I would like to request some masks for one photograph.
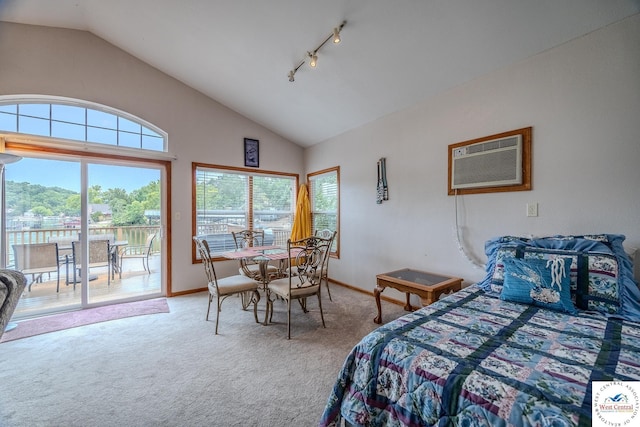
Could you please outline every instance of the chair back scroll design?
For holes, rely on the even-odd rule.
[[[213,264],[208,243],[205,239],[201,239],[197,237],[192,237],[195,243],[204,267],[208,283],[213,283],[216,291],[216,295],[218,294],[217,289],[217,278]]]
[[[257,312],[257,306],[260,296],[257,290],[258,286],[257,282],[251,278],[243,275],[236,275],[218,279],[215,270],[214,263],[211,257],[210,250],[208,243],[205,239],[197,236],[193,236],[193,240],[200,255],[208,282],[209,298],[206,319],[208,321],[212,300],[216,298],[217,304],[215,334],[218,334],[219,316],[221,309],[222,302],[229,296],[234,295],[241,295],[242,309],[246,310],[249,305],[253,302],[253,310],[256,323],[258,323]]]
[[[240,249],[249,247],[260,246],[264,246],[264,230],[241,230],[243,231],[232,232],[233,237],[236,249]]]
[[[239,273],[262,283],[278,276],[279,270],[277,267],[268,263],[261,268],[260,262],[249,258],[241,258],[239,261],[240,266]],[[251,247],[264,246],[264,230],[243,230],[232,233],[236,249],[241,249]],[[267,277],[262,277],[266,274]]]
[[[324,280],[327,290],[329,298],[332,302],[332,297],[330,291],[328,276],[329,264],[330,256],[337,233],[337,231],[332,231],[328,229],[323,229],[321,230],[316,230],[315,235],[319,237],[330,239],[329,251],[327,253],[327,258],[322,271],[322,280]]]
[[[288,277],[274,280],[268,284],[267,304],[270,319],[273,315],[273,300],[269,297],[272,293],[286,301],[288,318],[287,327],[289,340],[291,335],[291,300],[298,300],[304,312],[307,313],[307,297],[317,295],[319,308],[323,327],[326,327],[322,308],[321,291],[322,272],[330,251],[331,239],[311,236],[300,240],[294,241],[288,240],[287,246],[291,263]]]
[[[336,233],[337,235],[337,231],[332,231],[329,229],[323,229],[319,230],[316,230],[315,232],[315,236],[330,239],[328,238],[332,238]]]
[[[295,246],[303,241],[293,242],[289,242],[289,249],[290,255],[294,246],[299,251],[295,257],[290,268],[291,276],[296,279],[292,281],[292,287],[298,288],[316,286],[320,286],[321,272],[325,262],[326,255],[326,251],[324,247],[318,244],[319,240],[315,238],[304,239],[303,246]]]

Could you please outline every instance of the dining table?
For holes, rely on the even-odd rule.
[[[284,266],[284,262],[289,256],[287,248],[280,246],[271,245],[269,246],[256,246],[236,249],[220,253],[221,256],[230,259],[235,259],[239,260],[246,259],[259,263],[260,278],[259,279],[265,290],[270,280],[269,274],[267,274],[267,267],[270,261],[275,260],[281,261],[278,268],[279,274],[283,274]]]
[[[267,246],[255,246],[243,248],[222,252],[219,255],[226,258],[240,260],[245,259],[253,261],[258,263],[260,275],[253,278],[262,284],[262,290],[266,291],[268,284],[273,277],[267,272],[267,268],[270,261],[279,261],[277,277],[282,277],[286,274],[285,269],[287,264],[285,261],[289,259],[290,255],[287,247],[272,245]],[[268,312],[266,309],[265,316],[264,325],[268,325]],[[295,257],[295,253],[290,254]]]

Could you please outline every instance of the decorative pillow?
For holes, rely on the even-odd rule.
[[[621,306],[621,298],[618,277],[619,279],[618,263],[616,257],[610,254],[594,253],[590,253],[584,256],[587,258],[587,279],[583,281],[579,281],[579,286],[577,292],[576,306],[581,309],[597,311],[606,314],[618,314]],[[580,276],[585,276],[581,272]]]
[[[617,314],[620,310],[620,291],[618,283],[618,264],[615,256],[610,254],[595,252],[581,252],[565,250],[534,248],[525,248],[523,256],[526,259],[542,259],[546,260],[558,257],[566,257],[571,259],[570,280],[571,298],[577,309],[596,311],[606,314]]]
[[[517,251],[516,247],[505,246],[498,249],[495,256],[495,264],[489,285],[488,291],[491,291],[499,294],[502,290],[504,279],[504,260],[508,258],[511,259],[516,257]]]
[[[559,257],[564,257],[571,258],[570,271],[570,280],[571,298],[575,303],[578,284],[578,261],[580,253],[575,251],[536,248],[523,246],[520,245],[516,246],[504,245],[497,250],[495,256],[495,264],[489,285],[490,286],[488,290],[499,294],[502,290],[504,279],[504,260],[514,258],[537,259],[547,260]]]
[[[581,310],[596,310],[606,315],[622,318],[629,321],[640,322],[640,284],[634,278],[634,265],[622,246],[626,236],[617,234],[595,234],[590,235],[535,237],[501,236],[485,241],[486,267],[486,275],[477,285],[487,293],[499,295],[503,287],[504,267],[503,258],[549,258],[553,252],[556,256],[568,256],[577,261],[571,272],[572,297],[575,297],[575,307]],[[640,252],[636,257],[636,277],[640,277]],[[606,263],[601,262],[606,257]]]
[[[504,281],[500,298],[509,301],[530,304],[549,309],[572,314],[576,314],[577,312],[571,300],[570,289],[570,270],[571,262],[570,258],[557,257],[557,258],[545,260],[535,259],[504,258]]]
[[[571,300],[575,303],[577,308],[581,308],[576,303],[578,291],[580,278],[578,277],[579,265],[582,265],[583,258],[581,253],[575,251],[551,249],[533,248],[528,247],[523,250],[522,258],[527,259],[538,259],[545,260],[554,259],[559,257],[570,258],[570,272],[569,276],[570,280],[570,288]],[[585,276],[582,280],[586,280]]]

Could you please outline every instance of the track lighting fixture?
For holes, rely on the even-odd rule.
[[[336,28],[334,28],[333,33],[333,43],[336,44],[340,43],[341,40],[340,35],[340,30],[342,27],[341,25],[340,29]]]
[[[304,59],[293,69],[288,73],[288,77],[290,82],[295,82],[295,75],[298,70],[305,62],[308,57],[309,61],[309,66],[316,69],[318,57],[318,51],[331,39],[335,45],[341,42],[340,33],[342,29],[346,24],[346,21],[343,21],[339,26],[334,28],[332,34],[327,37],[317,48],[312,51],[308,51]]]
[[[314,53],[308,52],[308,56],[310,57],[310,61],[309,63],[310,67],[315,68],[317,64],[317,56],[315,52]]]
[[[290,71],[288,75],[290,83],[295,81],[295,74],[298,70],[305,62],[303,59],[294,69]]]

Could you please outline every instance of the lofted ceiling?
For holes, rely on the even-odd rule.
[[[0,0],[0,21],[68,28],[88,31],[295,143],[307,147],[439,94],[446,90],[640,12],[639,0],[175,0]],[[306,52],[317,47],[342,20],[346,20],[340,44],[327,43],[318,54],[318,66],[313,70],[304,63],[295,76],[295,82],[289,82],[288,73],[304,59]]]

